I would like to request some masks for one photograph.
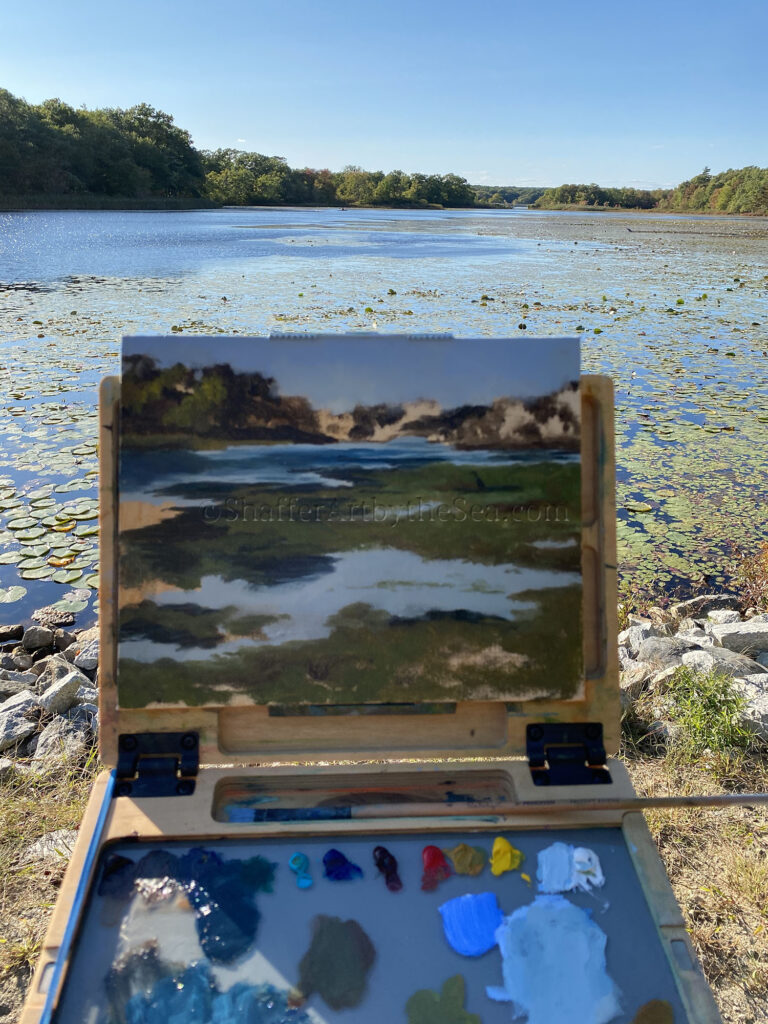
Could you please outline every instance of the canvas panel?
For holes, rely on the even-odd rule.
[[[239,704],[306,705],[567,699],[579,696],[582,684],[579,347],[577,339],[415,339],[379,336],[315,338],[137,338],[124,340],[120,422],[118,699],[121,707]]]

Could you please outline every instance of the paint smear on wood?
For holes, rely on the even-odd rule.
[[[607,973],[605,953],[607,937],[586,911],[574,905],[560,895],[541,895],[532,904],[519,908],[506,918],[497,930],[496,939],[502,955],[503,987],[487,988],[487,994],[494,1000],[512,1003],[515,1016],[527,1017],[527,1024],[607,1024],[621,1013],[618,988]]]
[[[362,1000],[366,990],[368,974],[375,960],[375,949],[369,937],[359,924],[353,920],[343,921],[337,917],[319,915],[313,920],[311,945],[299,964],[298,998],[305,999],[316,992],[332,1010],[339,1010],[358,1006]]]
[[[504,919],[494,893],[487,892],[478,894],[466,894],[448,901],[439,908],[442,917],[445,937],[453,949],[460,954],[473,957],[480,956],[492,949],[496,943],[495,934]]]
[[[468,1013],[464,1008],[465,1000],[465,984],[462,975],[455,975],[447,980],[443,985],[440,993],[426,989],[417,991],[409,999],[406,1005],[408,1024],[481,1024],[480,1015]]]
[[[451,861],[456,874],[473,876],[477,876],[483,871],[488,859],[486,851],[482,847],[471,846],[465,843],[461,843],[452,848],[443,851]]]

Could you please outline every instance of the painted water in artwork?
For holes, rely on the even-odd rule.
[[[123,342],[120,457],[119,702],[124,708],[166,703],[346,704],[574,697],[581,684],[580,461],[579,345],[575,339],[415,339],[355,336],[310,339],[134,338]]]

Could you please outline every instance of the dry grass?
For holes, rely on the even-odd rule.
[[[66,866],[65,856],[27,863],[25,857],[30,845],[45,834],[61,829],[76,829],[80,823],[96,768],[95,751],[85,763],[58,765],[41,774],[15,770],[0,783],[0,1022],[9,1024],[16,1021]]]
[[[768,810],[763,806],[705,810],[652,810],[645,814],[706,975],[727,1024],[764,1024],[768,1019]],[[623,756],[638,794],[651,796],[679,793],[765,792],[768,788],[768,756],[765,749],[724,728],[722,718],[714,713],[711,719],[691,711],[685,684],[697,686],[711,696],[717,684],[722,686],[724,704],[732,697],[729,680],[710,676],[707,681],[682,673],[678,680],[677,722],[681,733],[668,751],[654,739],[650,724],[659,707],[652,697],[642,698],[625,720]]]

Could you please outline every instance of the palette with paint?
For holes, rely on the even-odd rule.
[[[109,769],[96,782],[21,1021],[25,1024],[335,1024],[609,1024],[714,1024],[719,1018],[642,815],[616,806],[634,793],[622,764],[604,756],[618,746],[612,391],[607,379],[580,375],[577,340],[360,337],[125,339],[122,378],[103,382],[101,412],[101,757]]]

